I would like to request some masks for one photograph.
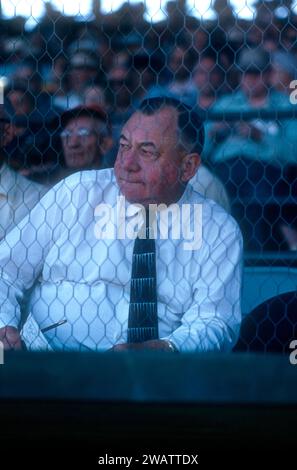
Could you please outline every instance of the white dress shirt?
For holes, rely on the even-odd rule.
[[[193,187],[195,191],[201,194],[207,198],[211,199],[224,208],[228,212],[230,212],[230,205],[228,196],[225,188],[223,184],[206,166],[202,164],[194,176],[189,182]]]
[[[21,310],[30,311],[41,329],[66,318],[66,323],[48,331],[45,336],[52,349],[80,349],[107,350],[116,344],[126,342],[129,304],[133,246],[134,239],[107,239],[97,238],[95,209],[101,202],[115,207],[120,192],[112,169],[98,171],[87,171],[75,174],[62,181],[48,192],[32,211],[0,244],[0,327],[8,325],[20,327]],[[234,219],[215,203],[200,196],[189,184],[177,206],[202,204],[202,241],[199,249],[185,250],[184,238],[174,239],[174,217],[169,225],[169,239],[156,238],[157,283],[159,338],[172,340],[180,351],[229,350],[236,341],[241,321],[240,302],[242,243],[241,233]],[[125,207],[133,210],[125,216],[125,224],[129,224],[139,209],[127,203]],[[194,225],[194,213],[191,209],[189,224]]]
[[[22,220],[41,198],[43,194],[47,191],[47,188],[29,180],[12,169],[4,162],[0,168],[0,240],[18,223]]]

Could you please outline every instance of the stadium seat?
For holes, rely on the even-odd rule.
[[[239,339],[233,350],[236,351],[289,353],[291,341],[297,338],[297,268],[281,266],[251,266],[245,268],[244,272],[243,283],[242,304],[243,320],[241,327]]]

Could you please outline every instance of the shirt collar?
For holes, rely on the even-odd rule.
[[[133,203],[131,203],[125,198],[126,199],[121,199],[121,203],[122,203],[125,209],[125,218],[127,221],[131,220],[140,213],[141,209],[141,205]],[[173,205],[177,205],[180,207],[186,202],[190,200],[192,188],[191,185],[187,184],[184,191],[179,200],[172,204],[168,206],[165,210],[166,210],[170,211],[170,207]],[[117,197],[120,198],[124,198],[124,196],[121,192],[119,187],[118,189],[118,193]],[[157,221],[160,217],[160,211],[158,211],[157,214]],[[172,222],[174,223],[175,219],[174,212],[173,213],[173,218]],[[117,199],[117,203],[119,203],[119,199]],[[123,203],[124,200],[124,205]]]

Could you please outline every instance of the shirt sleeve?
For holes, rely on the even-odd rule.
[[[199,278],[193,287],[194,297],[191,307],[183,314],[180,326],[170,335],[164,339],[172,341],[180,352],[228,351],[231,349],[236,342],[239,332],[241,320],[241,309],[240,305],[242,269],[242,237],[239,228],[234,223],[229,227],[222,227],[223,234],[214,246],[210,246],[208,255],[202,260]]]
[[[0,327],[9,326],[19,327],[22,308],[26,302],[30,289],[41,272],[48,252],[60,233],[69,226],[71,219],[71,199],[69,193],[71,189],[60,183],[46,194],[34,208],[6,237],[0,244]]]

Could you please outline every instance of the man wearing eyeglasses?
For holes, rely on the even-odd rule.
[[[79,170],[94,169],[98,169],[102,167],[102,157],[111,147],[112,143],[111,132],[111,128],[108,117],[103,108],[94,105],[92,106],[79,106],[71,110],[67,111],[62,115],[61,120],[62,128],[61,137],[63,153],[66,167],[70,172]]]

